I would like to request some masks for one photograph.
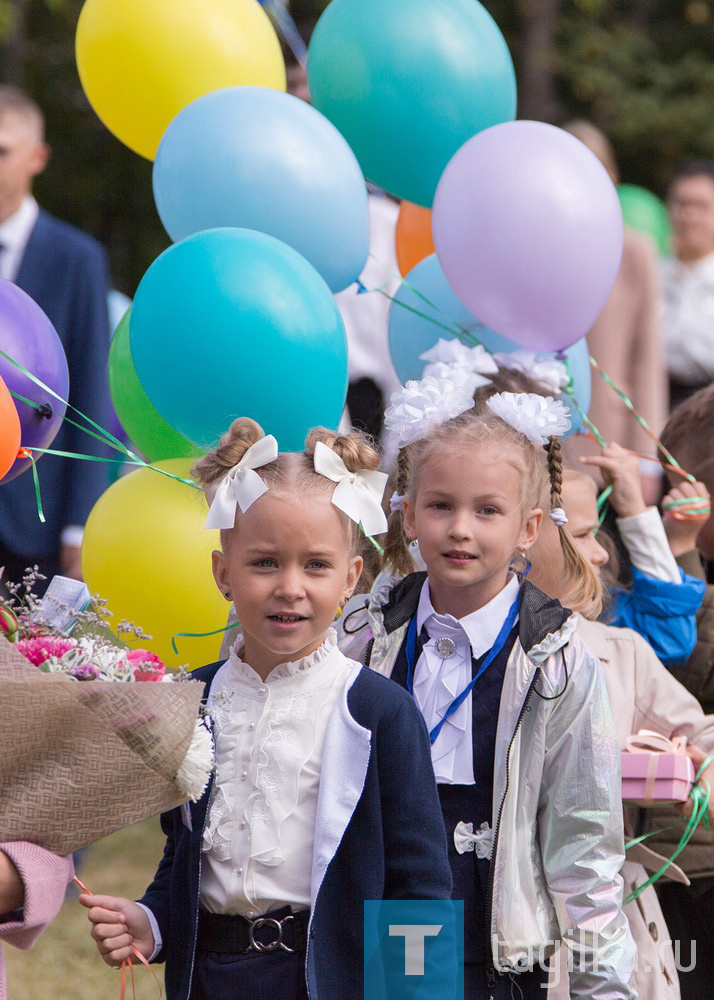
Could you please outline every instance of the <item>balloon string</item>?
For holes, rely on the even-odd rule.
[[[102,456],[95,456],[46,448],[35,448],[34,451],[55,456],[80,460],[98,462],[115,465],[130,465],[149,469],[169,478],[198,490],[202,488],[195,481],[183,478],[144,461],[140,458],[132,459],[113,459]],[[29,454],[22,457],[30,457]]]
[[[128,968],[130,974],[133,1000],[136,1000],[136,993],[134,975],[134,968],[131,956],[122,961],[120,968],[121,968],[120,1000],[125,1000],[126,994],[127,977],[126,973]],[[160,998],[163,998],[163,994],[160,982],[154,970],[150,964],[137,948],[132,945],[130,948],[131,953],[150,971],[156,983]],[[73,878],[74,883],[87,895],[93,895],[83,882],[75,875]]]
[[[41,523],[45,523],[46,519],[44,515],[41,495],[39,478],[36,466],[36,460],[29,450],[21,448],[18,453],[18,459],[29,459],[31,463],[32,474],[35,493],[38,516]]]
[[[685,471],[653,431],[646,420],[637,410],[632,401],[622,389],[617,386],[613,379],[602,370],[594,358],[590,356],[590,364],[595,369],[606,384],[610,386],[616,394],[622,401],[643,429],[655,443],[673,469],[681,474],[691,483],[695,483],[696,479],[693,475]]]
[[[17,361],[0,348],[0,356],[6,360],[16,368],[32,382],[79,416],[103,436],[102,443],[117,450],[135,460],[140,461],[139,457],[127,448],[124,444],[108,431],[103,428],[89,417],[62,397]],[[91,433],[87,428],[77,425],[81,430]]]
[[[283,37],[302,69],[306,70],[308,52],[307,47],[286,5],[286,0],[269,0],[265,6],[278,28]]]
[[[178,657],[179,653],[175,640],[180,637],[199,638],[208,637],[229,631],[234,628],[240,627],[241,623],[237,620],[225,626],[208,632],[200,633],[187,633],[183,632],[174,634],[171,639],[171,644],[174,652]]]

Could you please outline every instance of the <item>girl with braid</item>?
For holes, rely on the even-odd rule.
[[[571,953],[570,997],[634,998],[630,983],[636,953],[622,908],[623,886],[619,872],[624,859],[619,749],[600,665],[575,633],[576,617],[529,583],[527,553],[535,541],[544,515],[539,503],[549,477],[552,519],[557,525],[569,591],[596,611],[601,593],[599,579],[568,536],[561,502],[562,466],[558,436],[569,428],[564,404],[533,394],[497,393],[477,413],[472,396],[445,380],[427,378],[394,395],[385,423],[401,447],[386,556],[392,574],[404,578],[351,600],[341,621],[343,650],[408,689],[425,718],[447,836],[456,899],[465,901],[465,997],[469,1000],[532,1000],[542,997],[548,958],[562,939]],[[414,572],[413,547],[417,541],[426,572]]]

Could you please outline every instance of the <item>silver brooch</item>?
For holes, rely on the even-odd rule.
[[[446,637],[440,637],[435,642],[435,649],[439,656],[444,659],[452,657],[456,652],[457,647],[453,639]]]

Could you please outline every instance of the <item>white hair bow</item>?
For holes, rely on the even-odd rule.
[[[273,435],[267,435],[248,448],[239,462],[229,470],[219,481],[212,499],[208,516],[204,526],[208,529],[233,529],[237,506],[244,514],[253,503],[268,490],[263,480],[254,470],[270,463],[278,457],[278,443]]]
[[[532,393],[515,393],[505,392],[496,394],[487,400],[487,406],[494,415],[498,417],[531,440],[534,444],[543,446],[547,444],[550,437],[560,437],[570,429],[571,424],[569,411],[562,401]]]
[[[388,476],[382,472],[363,469],[355,473],[350,472],[339,455],[323,443],[318,441],[314,454],[314,467],[316,472],[337,484],[332,496],[332,502],[352,520],[362,526],[365,535],[370,536],[386,532],[388,527],[386,516],[381,506],[382,499]]]

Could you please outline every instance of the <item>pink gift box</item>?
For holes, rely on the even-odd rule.
[[[622,765],[622,799],[629,804],[644,806],[684,802],[688,800],[695,779],[695,770],[693,762],[688,756],[682,753],[642,751],[623,751],[621,755]]]

